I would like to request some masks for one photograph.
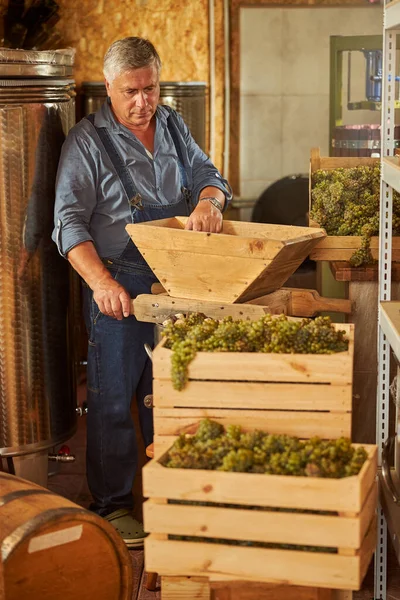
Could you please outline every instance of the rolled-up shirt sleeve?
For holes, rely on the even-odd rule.
[[[52,238],[56,243],[60,254],[65,257],[72,248],[85,241],[93,241],[90,231],[90,221],[97,202],[96,191],[96,158],[93,154],[93,149],[83,137],[76,135],[72,129],[63,145],[57,172],[56,185],[56,195],[54,217],[54,227]]]
[[[179,124],[179,128],[184,140],[192,170],[192,194],[193,200],[197,203],[201,190],[208,186],[212,186],[218,188],[224,193],[226,200],[224,210],[225,210],[232,198],[232,192],[228,182],[218,171],[209,158],[197,144],[191,134],[188,128],[179,113],[175,113]]]

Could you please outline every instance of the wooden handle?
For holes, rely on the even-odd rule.
[[[131,314],[136,316],[139,321],[161,323],[171,316],[178,313],[200,312],[219,320],[225,316],[231,316],[236,319],[258,319],[266,313],[276,314],[285,313],[294,317],[313,317],[317,313],[323,311],[351,314],[352,310],[352,304],[350,300],[321,297],[316,290],[293,288],[281,288],[280,290],[253,300],[243,304],[229,304],[207,301],[172,297],[163,293],[142,294],[131,301]],[[162,288],[159,284],[154,284],[154,290]]]
[[[340,299],[321,297],[316,290],[289,288],[283,288],[291,292],[291,300],[288,314],[295,316],[312,317],[317,313],[322,311],[337,312],[347,314],[351,314],[352,310],[352,302],[347,299]]]

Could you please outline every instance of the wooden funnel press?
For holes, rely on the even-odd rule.
[[[319,241],[326,236],[323,229],[315,228],[253,223],[224,220],[221,234],[190,231],[184,229],[188,217],[172,218],[127,225],[126,230],[158,279],[170,296],[232,303],[248,301],[279,289],[296,270]]]

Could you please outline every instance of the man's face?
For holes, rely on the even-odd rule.
[[[146,129],[156,111],[160,95],[159,78],[156,66],[153,66],[127,71],[119,75],[111,82],[105,81],[108,95],[110,97],[113,111],[118,121],[129,128]]]

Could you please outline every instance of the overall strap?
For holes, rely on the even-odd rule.
[[[178,136],[178,129],[172,117],[172,109],[167,105],[163,105],[169,113],[167,120],[167,127],[173,141],[178,157],[178,163],[183,187],[188,188],[188,179],[183,156],[182,151],[181,145]]]
[[[93,112],[84,118],[88,119],[91,122],[97,133],[116,171],[127,196],[129,201],[133,200],[137,194],[132,176],[123,161],[112,140],[111,136],[106,128],[99,128],[94,125],[94,120],[95,116]]]

